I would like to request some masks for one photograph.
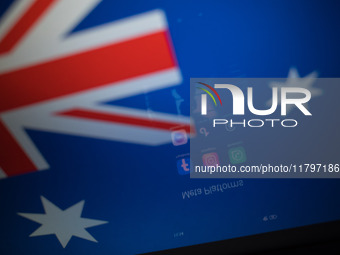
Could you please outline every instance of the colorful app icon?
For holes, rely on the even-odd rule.
[[[206,166],[214,166],[219,165],[219,161],[218,154],[214,152],[212,153],[207,153],[202,156],[203,164]]]
[[[181,175],[185,175],[190,173],[190,159],[189,157],[185,157],[185,158],[178,159],[177,162],[177,169],[179,174]]]
[[[244,147],[240,146],[238,147],[232,148],[228,151],[230,162],[233,164],[238,164],[243,163],[247,160],[246,153]]]
[[[177,130],[172,132],[171,135],[173,145],[176,146],[182,145],[187,143],[188,142],[188,138],[185,130],[183,129],[179,130]]]

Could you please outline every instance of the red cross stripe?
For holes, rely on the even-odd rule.
[[[121,80],[161,70],[175,67],[175,63],[170,52],[167,40],[167,36],[165,32],[159,32],[153,34],[88,51],[36,65],[17,70],[0,75],[1,92],[0,99],[0,111],[6,111],[11,109],[76,92],[101,86]]]
[[[30,0],[28,4],[16,4],[12,10],[14,18],[9,15],[6,32],[0,36],[0,113],[1,117],[0,128],[1,145],[0,150],[0,167],[3,177],[16,175],[49,168],[49,166],[24,130],[25,127],[48,131],[153,145],[169,142],[169,133],[175,126],[184,125],[186,130],[190,131],[189,119],[156,112],[152,118],[145,111],[131,108],[98,106],[97,102],[111,98],[122,98],[170,86],[179,85],[181,78],[172,49],[164,15],[160,10],[147,13],[76,33],[65,38],[59,35],[64,34],[78,22],[74,17],[82,17],[94,7],[98,0],[89,0],[82,2],[71,0],[56,1],[52,0]],[[54,33],[48,29],[49,25],[58,24],[56,18],[61,11],[65,20]],[[153,141],[147,141],[144,136],[154,130],[158,132]],[[107,131],[107,125],[116,130],[115,134]],[[74,9],[67,8],[78,4],[80,8]]]

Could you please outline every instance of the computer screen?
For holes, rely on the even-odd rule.
[[[332,1],[175,1],[45,0],[6,1],[0,3],[0,131],[1,135],[0,172],[0,230],[2,254],[139,254],[225,240],[314,224],[340,220],[339,151],[339,107],[337,79],[340,74],[339,3]],[[254,78],[279,79],[284,88],[292,77],[299,81],[297,86],[309,90],[312,99],[303,105],[310,115],[295,106],[286,108],[286,116],[282,116],[279,109],[270,117],[277,122],[266,121],[260,128],[251,128],[259,122],[231,125],[233,97],[229,94],[220,101],[231,109],[223,113],[218,126],[196,120],[190,110],[200,112],[201,95],[206,94],[207,108],[218,112],[220,102],[212,92],[216,102],[205,92],[218,83],[215,78],[247,80]],[[189,173],[193,165],[193,151],[202,165],[225,163],[232,166],[271,164],[306,171],[306,167],[333,172],[333,178],[286,177],[230,178],[223,176],[194,177]],[[264,83],[253,87],[255,109],[269,109],[272,101],[271,85]],[[292,128],[284,127],[296,122],[281,123],[283,119],[297,120],[298,125]],[[330,85],[319,81],[324,78],[336,79]],[[248,84],[238,85],[246,97]],[[217,127],[224,137],[215,137]],[[199,140],[199,148],[192,142]]]

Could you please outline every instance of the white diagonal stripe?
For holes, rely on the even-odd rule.
[[[7,176],[5,172],[0,168],[0,179],[6,178]]]

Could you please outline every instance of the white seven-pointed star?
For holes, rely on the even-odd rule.
[[[299,75],[296,69],[295,68],[291,68],[289,72],[287,80],[284,82],[271,82],[269,85],[270,88],[276,87],[280,89],[282,87],[296,87],[308,89],[311,93],[311,98],[313,98],[322,95],[322,90],[317,88],[312,87],[313,84],[317,78],[317,72],[315,71],[302,78]],[[289,97],[292,98],[297,98],[301,97],[301,95],[293,93],[289,93]],[[293,108],[294,110],[294,105],[290,104],[288,104],[286,110],[287,108],[287,115]],[[267,103],[268,107],[272,105],[272,99],[271,98]],[[309,110],[309,106],[307,102],[303,105]],[[281,98],[279,95],[278,100],[278,104],[281,104]]]
[[[107,223],[106,221],[94,220],[93,219],[81,218],[81,214],[84,206],[84,201],[81,201],[65,210],[62,210],[49,201],[45,198],[41,196],[41,200],[46,214],[21,213],[17,213],[21,216],[36,222],[43,224],[29,236],[29,237],[46,235],[55,234],[58,239],[63,247],[64,249],[73,235],[74,236],[85,239],[90,241],[97,242],[85,229],[91,227],[101,225]]]

